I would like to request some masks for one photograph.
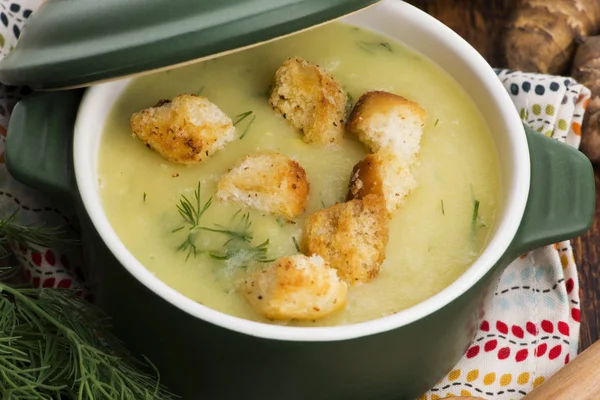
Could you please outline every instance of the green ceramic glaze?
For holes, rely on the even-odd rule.
[[[78,105],[83,91],[54,92],[51,96],[45,95],[33,95],[25,101],[17,103],[11,116],[8,132],[17,132],[6,137],[6,147],[11,149],[6,155],[6,164],[13,177],[36,189],[58,197],[70,199],[74,180],[72,172],[71,151],[72,140],[71,135],[63,133],[71,131],[74,124]]]
[[[217,1],[181,0],[166,1],[162,0],[48,0],[29,20],[21,35],[17,46],[0,64],[0,82],[13,85],[26,85],[38,89],[51,89],[87,85],[94,82],[153,70],[244,47],[296,32],[337,18],[365,7],[379,0],[221,0]]]
[[[551,139],[525,126],[531,157],[531,186],[526,210],[519,229],[510,247],[509,254],[517,256],[538,247],[581,235],[589,229],[594,218],[595,180],[591,163],[580,151]]]
[[[532,163],[530,193],[521,226],[508,251],[485,276],[461,296],[437,311],[408,325],[390,331],[349,340],[322,342],[282,341],[258,338],[221,328],[188,315],[147,290],[121,266],[104,244],[88,218],[72,180],[66,146],[72,138],[74,109],[80,96],[77,92],[49,93],[24,100],[15,109],[9,129],[7,148],[10,172],[24,183],[40,189],[72,196],[75,202],[83,234],[87,272],[97,303],[113,317],[116,332],[134,352],[145,354],[155,363],[168,386],[185,399],[281,399],[292,400],[413,399],[427,390],[451,369],[467,349],[482,318],[503,270],[515,257],[533,248],[580,235],[588,229],[593,219],[595,188],[591,164],[581,152],[526,129]],[[38,153],[41,139],[47,142],[44,157]],[[47,112],[57,106],[71,117]],[[31,158],[41,158],[38,168],[30,168]]]

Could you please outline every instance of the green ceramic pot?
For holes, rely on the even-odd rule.
[[[504,268],[516,257],[534,248],[580,235],[592,224],[594,206],[594,181],[591,163],[578,151],[524,128],[509,97],[492,69],[467,43],[437,21],[403,2],[387,0],[347,18],[347,22],[381,32],[405,43],[445,69],[471,96],[489,125],[500,158],[502,191],[497,222],[486,250],[461,277],[437,295],[405,311],[381,319],[348,326],[320,328],[301,328],[269,325],[228,316],[197,303],[172,290],[145,269],[121,243],[104,214],[98,194],[96,164],[99,140],[107,113],[129,80],[100,84],[84,91],[55,92],[33,96],[17,104],[10,123],[7,146],[7,164],[12,175],[21,181],[71,203],[76,208],[82,227],[88,277],[99,305],[113,317],[116,332],[132,350],[147,355],[160,370],[165,384],[186,399],[412,399],[426,391],[451,369],[468,348]]]

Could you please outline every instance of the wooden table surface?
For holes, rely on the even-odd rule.
[[[426,11],[447,25],[464,38],[483,55],[490,64],[495,67],[502,67],[506,65],[502,51],[501,40],[507,19],[518,0],[406,0],[410,3]],[[590,230],[583,236],[572,241],[579,273],[581,291],[582,311],[581,317],[580,352],[588,347],[599,338],[600,328],[600,275],[598,271],[599,262],[600,232],[600,167],[595,167],[596,187],[596,208],[594,224]]]

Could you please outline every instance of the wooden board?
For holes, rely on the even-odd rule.
[[[451,28],[464,38],[483,55],[490,64],[495,67],[501,67],[505,66],[504,56],[502,50],[501,42],[507,19],[519,0],[408,0],[408,2],[426,11]],[[595,167],[597,201],[594,225],[590,231],[572,242],[579,271],[581,291],[582,313],[580,345],[581,352],[599,338],[600,326],[600,274],[597,268],[600,262],[599,258],[600,240],[600,186],[600,167]]]

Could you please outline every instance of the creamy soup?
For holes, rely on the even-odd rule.
[[[178,69],[133,79],[114,106],[104,127],[99,156],[99,187],[106,214],[114,229],[125,245],[140,262],[166,284],[195,301],[222,312],[251,320],[266,321],[252,310],[236,289],[239,280],[264,263],[241,269],[235,262],[215,259],[200,251],[195,255],[177,249],[187,238],[182,217],[176,207],[184,195],[193,202],[194,192],[200,181],[202,205],[215,193],[219,178],[246,154],[264,151],[277,151],[297,160],[306,170],[310,191],[306,212],[292,224],[251,209],[240,210],[240,205],[221,203],[215,199],[202,217],[202,226],[228,225],[248,211],[254,246],[269,240],[267,259],[298,253],[294,241],[300,242],[305,216],[344,200],[352,167],[365,156],[364,146],[348,134],[341,144],[332,146],[308,145],[288,122],[272,110],[268,102],[268,91],[276,70],[287,57],[300,57],[329,70],[355,100],[368,90],[386,90],[417,102],[428,112],[418,164],[414,171],[418,186],[391,219],[387,256],[378,277],[367,283],[349,288],[346,308],[321,320],[305,322],[285,322],[294,325],[324,326],[355,323],[389,315],[410,307],[436,294],[457,279],[484,249],[496,215],[500,187],[497,157],[489,131],[476,106],[459,86],[436,65],[386,37],[340,23],[333,23],[310,31],[241,52]],[[251,115],[235,125],[244,134],[201,165],[187,166],[170,163],[131,135],[129,120],[133,113],[181,93],[200,93],[218,106],[235,121],[235,116],[251,111]],[[227,237],[219,233],[201,232],[195,242],[198,249],[221,250]]]

